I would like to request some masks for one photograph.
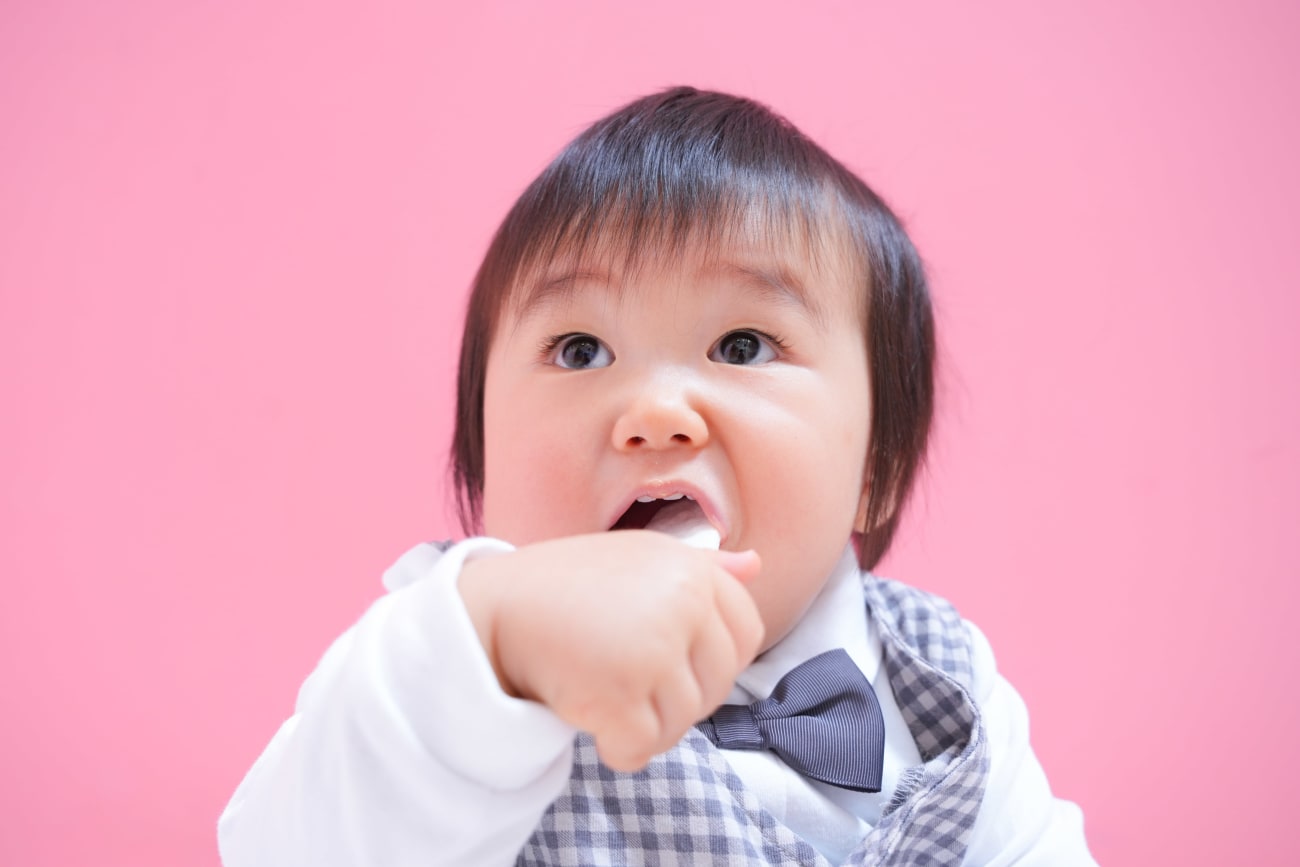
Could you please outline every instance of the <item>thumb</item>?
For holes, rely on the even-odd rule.
[[[748,583],[758,576],[761,570],[761,560],[756,551],[751,549],[743,551],[718,551],[718,563],[735,578],[742,583]]]

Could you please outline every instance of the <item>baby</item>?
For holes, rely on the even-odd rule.
[[[1091,864],[1077,807],[1054,799],[1029,746],[1024,703],[997,673],[986,640],[940,599],[869,574],[889,546],[923,456],[932,415],[934,332],[923,267],[897,219],[867,186],[782,118],[746,99],[680,87],[636,101],[585,130],[523,194],[497,232],[473,285],[462,344],[453,467],[468,540],[410,550],[383,577],[389,592],[332,646],[300,692],[297,707],[242,783],[222,817],[218,836],[225,865],[775,864]]]

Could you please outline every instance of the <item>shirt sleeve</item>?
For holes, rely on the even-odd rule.
[[[219,821],[217,838],[225,867],[369,865],[510,865],[570,776],[575,731],[540,704],[508,697],[500,688],[455,586],[464,560],[510,550],[505,543],[476,538],[454,546],[444,554],[425,544],[407,553],[384,578],[391,590],[331,646],[301,689],[295,709],[241,783]]]
[[[988,641],[975,625],[967,623],[972,639],[975,677],[972,690],[982,713],[988,739],[990,767],[987,787],[963,864],[969,867],[1097,867],[1084,838],[1082,813],[1077,805],[1053,797],[1045,773],[1030,748],[1027,706],[1008,681],[998,673]]]

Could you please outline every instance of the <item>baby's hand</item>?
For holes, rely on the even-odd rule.
[[[762,643],[763,627],[752,598],[742,585],[757,575],[760,565],[757,553],[697,550],[659,532],[632,530],[556,539],[465,564],[459,590],[504,690],[513,695],[542,702],[568,723],[593,735],[602,760],[614,770],[639,770],[654,756],[673,746],[693,724],[707,716],[725,699],[737,675],[752,661]]]

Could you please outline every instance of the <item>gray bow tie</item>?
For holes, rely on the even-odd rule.
[[[795,667],[778,682],[770,697],[747,705],[723,705],[710,717],[696,726],[715,745],[724,749],[771,749],[788,765],[808,777],[839,787],[862,792],[878,792],[881,786],[885,732],[881,708],[871,684],[842,648],[820,654]]]

